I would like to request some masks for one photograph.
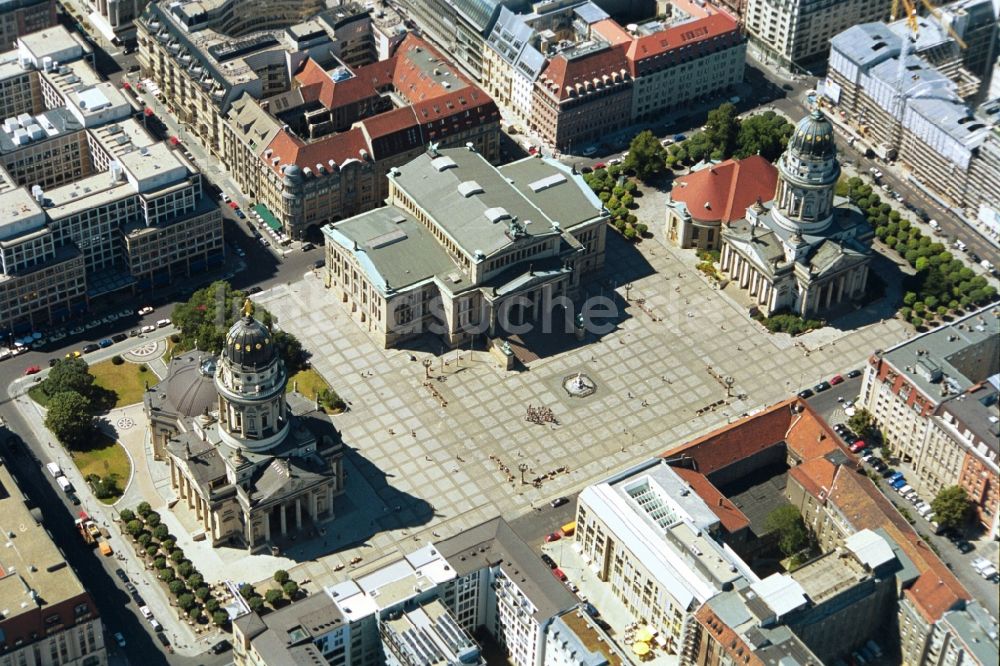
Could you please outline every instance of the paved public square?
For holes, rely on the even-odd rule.
[[[255,299],[277,316],[279,326],[297,335],[312,354],[312,364],[351,405],[346,413],[333,417],[346,445],[353,449],[346,494],[335,506],[339,517],[325,527],[326,535],[343,534],[333,544],[292,554],[306,570],[295,575],[322,584],[344,576],[336,568],[360,554],[368,564],[372,559],[408,551],[422,541],[454,533],[498,514],[512,517],[738,417],[782,399],[805,386],[862,364],[871,351],[906,336],[906,326],[892,318],[849,331],[830,327],[795,338],[770,334],[749,318],[737,295],[715,289],[696,271],[694,253],[667,248],[650,238],[635,249],[610,230],[605,278],[590,286],[589,293],[609,295],[612,285],[623,312],[615,331],[578,346],[567,335],[565,352],[546,355],[511,373],[499,370],[488,353],[453,349],[442,356],[438,342],[427,340],[426,349],[380,350],[314,274],[259,294]],[[564,378],[583,371],[598,383],[596,395],[571,399],[560,386]],[[524,419],[528,405],[550,408],[559,424],[536,425]],[[521,484],[520,463],[528,480],[565,467],[537,488]],[[430,359],[431,383],[437,396],[426,385],[424,359]],[[355,535],[365,542],[359,551]]]

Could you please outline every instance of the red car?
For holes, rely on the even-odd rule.
[[[544,540],[547,543],[555,542],[561,539],[561,534],[558,532],[554,532],[547,535]]]
[[[234,201],[229,201],[228,204],[230,208],[235,210],[239,208],[239,205]]]
[[[860,451],[866,447],[866,443],[861,439],[859,439],[850,445],[850,451],[856,453]]]
[[[551,572],[559,581],[564,582],[568,579],[565,573],[558,567],[551,570]]]
[[[832,377],[829,381],[829,382],[831,386],[836,385],[843,382],[844,378],[839,374],[837,374]]]
[[[607,165],[603,162],[598,162],[593,165],[593,168],[595,171],[599,169],[604,169]]]
[[[41,368],[36,365],[32,365],[27,368],[24,372],[25,375],[32,375],[40,372]]]

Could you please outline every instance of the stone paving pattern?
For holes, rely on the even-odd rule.
[[[665,450],[840,372],[860,366],[873,349],[906,337],[907,329],[899,320],[879,320],[851,331],[829,327],[796,338],[770,334],[749,318],[739,296],[715,289],[693,267],[697,260],[691,252],[670,249],[648,238],[636,250],[609,231],[607,266],[602,283],[590,285],[590,294],[609,294],[612,286],[624,313],[615,330],[601,338],[589,334],[586,345],[575,345],[567,335],[566,352],[547,355],[519,371],[502,372],[486,353],[452,349],[442,356],[439,342],[430,339],[409,349],[381,350],[374,345],[363,324],[354,319],[314,275],[256,296],[313,354],[312,364],[350,404],[349,411],[333,418],[346,444],[356,450],[348,467],[347,494],[336,508],[338,517],[326,526],[327,543],[290,549],[292,557],[305,563],[306,578],[327,584],[344,576],[334,569],[360,553],[366,561],[415,548],[413,541],[451,534],[499,514],[512,518],[554,497],[571,493],[618,469]],[[584,399],[569,398],[561,387],[562,379],[584,371],[598,383],[597,394]],[[528,465],[527,479],[564,466],[570,468],[537,488],[520,484],[518,463]],[[551,407],[559,424],[537,425],[524,419],[527,405]],[[444,408],[425,386],[424,358],[430,358],[434,386],[448,404]],[[349,535],[361,535],[366,541],[361,552],[354,549]],[[490,456],[496,456],[515,478],[511,483]],[[731,399],[722,381],[732,377]],[[656,211],[659,202],[647,200],[642,203]]]

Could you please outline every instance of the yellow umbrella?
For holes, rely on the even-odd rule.
[[[633,643],[632,648],[633,652],[638,656],[642,657],[646,655],[650,652],[650,646],[645,642],[641,641],[637,641]]]
[[[654,637],[651,631],[648,626],[641,626],[636,633],[635,637],[636,641],[647,643],[651,642]]]

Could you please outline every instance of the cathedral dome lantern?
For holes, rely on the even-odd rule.
[[[798,122],[778,165],[779,176],[774,209],[775,221],[789,232],[812,234],[821,232],[832,223],[835,187],[841,172],[838,160],[833,125],[817,108]]]
[[[253,317],[253,304],[247,299],[243,309],[243,315],[231,328],[227,334],[223,353],[226,360],[245,369],[256,370],[262,369],[272,364],[276,358],[277,354],[273,343],[271,332]]]
[[[272,332],[253,316],[253,305],[248,299],[244,304],[242,317],[233,324],[226,336],[216,373],[215,384],[219,395],[220,437],[232,447],[255,451],[267,450],[281,442],[287,431],[289,423],[287,406],[284,397],[287,375],[273,340]]]
[[[816,159],[830,159],[836,157],[836,149],[833,126],[825,116],[818,109],[814,109],[811,113],[802,119],[797,125],[788,143],[788,150],[802,157],[810,157]]]

